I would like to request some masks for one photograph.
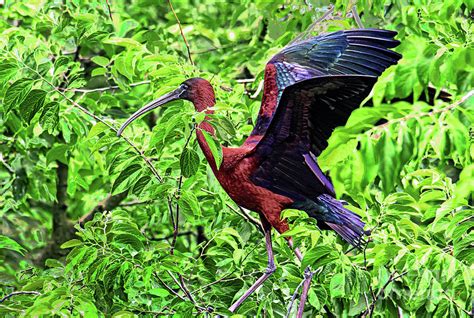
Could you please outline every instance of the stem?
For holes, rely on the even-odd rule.
[[[185,36],[179,19],[176,13],[175,12],[171,2],[171,0],[168,0],[168,5],[169,3],[170,8],[174,15],[180,30],[181,35],[184,41],[186,47],[189,60],[192,65],[194,65],[194,63],[192,59],[190,47],[187,40]]]
[[[390,274],[389,278],[379,291],[370,305],[363,313],[361,316],[363,318],[368,316],[372,317],[373,311],[377,301],[383,294],[388,285],[397,279],[407,274],[407,270],[396,276],[397,272],[395,271]]]
[[[111,20],[113,22],[111,7],[109,1],[110,0],[106,0],[106,4],[108,9],[108,13]]]
[[[77,93],[84,93],[103,92],[105,91],[118,89],[121,88],[117,85],[113,85],[111,86],[103,87],[91,89],[77,88],[71,88],[73,89],[65,88],[58,88],[59,90]],[[128,86],[133,87],[149,84],[151,83],[151,80],[146,80],[142,81],[129,84]]]
[[[9,294],[0,299],[0,303],[2,303],[12,297],[16,295],[25,295],[29,294],[38,296],[42,294],[41,293],[34,291],[17,291]]]
[[[457,107],[465,102],[469,99],[474,95],[474,90],[471,90],[459,100],[452,104],[445,107],[441,109],[434,110],[426,113],[413,113],[403,117],[389,121],[383,124],[374,127],[366,131],[365,133],[370,135],[372,133],[376,131],[384,129],[393,124],[407,121],[411,119],[419,118],[423,117],[430,116],[441,113],[445,113]]]
[[[364,26],[361,21],[359,14],[358,14],[356,5],[354,5],[351,10],[353,17],[359,29],[360,28],[364,28]]]
[[[228,207],[236,213],[238,214],[245,219],[256,226],[258,230],[264,233],[263,229],[260,222],[245,211],[246,210],[239,206],[238,207],[240,211],[240,212],[233,207],[229,204],[226,204]]]
[[[174,217],[173,228],[174,228],[173,235],[173,239],[171,244],[170,253],[173,256],[176,242],[178,236],[179,228],[179,214],[180,210],[179,203],[179,199],[182,185],[183,177],[182,172],[180,172],[180,175],[178,183],[176,209],[175,207],[176,212],[176,216]],[[194,131],[196,127],[194,124],[186,140],[184,145],[183,150],[187,148],[188,145]],[[170,206],[170,212],[172,215],[172,211]]]
[[[12,55],[19,62],[26,68],[27,68],[33,72],[43,81],[51,87],[66,100],[74,106],[85,114],[91,117],[97,121],[102,123],[108,127],[108,128],[116,133],[119,131],[111,124],[102,119],[73,100],[67,96],[65,94],[62,90],[54,85],[40,74],[40,73],[26,64],[20,59],[19,59],[10,52],[6,52]],[[147,165],[160,184],[162,179],[155,167],[153,165],[150,159],[146,157],[142,151],[129,139],[122,134],[119,138],[121,138],[127,142],[139,155]]]

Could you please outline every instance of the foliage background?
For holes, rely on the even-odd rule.
[[[220,1],[216,0],[172,1],[191,51],[192,66],[176,20],[166,1],[133,0],[67,1],[1,1],[0,40],[0,211],[0,288],[2,317],[94,317],[213,316],[217,312],[227,314],[226,308],[251,285],[267,265],[263,238],[251,218],[246,219],[220,187],[206,163],[192,133],[193,124],[202,119],[188,102],[176,102],[137,122],[125,131],[126,138],[117,138],[114,131],[129,114],[153,98],[171,90],[188,77],[199,76],[209,79],[216,89],[217,100],[215,120],[220,144],[238,146],[252,130],[262,97],[258,88],[266,61],[328,10],[328,1]],[[312,220],[296,210],[283,212],[293,223],[291,233],[306,256],[300,265],[280,235],[274,239],[278,271],[237,311],[241,316],[284,317],[307,264],[320,271],[313,279],[306,311],[307,317],[355,316],[394,317],[466,317],[472,309],[473,244],[473,107],[472,90],[474,78],[473,1],[415,1],[375,0],[356,3],[364,26],[397,30],[403,59],[380,77],[368,106],[354,111],[346,126],[337,130],[319,161],[330,174],[340,197],[365,220],[373,232],[365,253],[354,251],[332,233],[319,231]],[[354,3],[337,1],[330,19],[315,25],[314,34],[357,26],[346,14]],[[178,213],[179,225],[174,245],[172,220]],[[143,158],[154,166],[162,181],[158,181]],[[451,100],[439,98],[440,90],[449,92]],[[243,85],[238,79],[256,79]]]

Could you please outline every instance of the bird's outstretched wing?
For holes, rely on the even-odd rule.
[[[336,32],[310,39],[285,48],[267,64],[266,71],[264,98],[257,124],[249,140],[258,143],[248,155],[257,157],[260,166],[251,176],[254,182],[275,192],[290,197],[295,200],[313,199],[322,194],[335,194],[331,182],[322,172],[317,164],[316,157],[327,145],[327,140],[336,126],[344,125],[352,110],[358,107],[370,92],[378,76],[387,68],[396,63],[401,56],[388,49],[396,46],[399,42],[393,39],[395,32],[382,30],[362,29]]]
[[[397,62],[402,56],[388,49],[396,46],[400,43],[392,38],[398,33],[393,31],[374,29],[356,29],[339,31],[315,37],[286,47],[269,61],[266,65],[262,105],[254,128],[247,142],[256,144],[265,133],[280,103],[279,102],[284,89],[300,81],[322,76],[333,75],[352,75],[356,74],[378,76],[387,68]],[[349,117],[350,111],[345,117]]]

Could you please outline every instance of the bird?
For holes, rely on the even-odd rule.
[[[289,230],[289,225],[280,215],[283,210],[289,208],[302,210],[315,219],[319,228],[332,230],[353,246],[360,247],[367,232],[361,217],[345,207],[346,203],[337,199],[334,187],[328,174],[324,173],[319,166],[317,157],[327,147],[329,138],[336,127],[344,125],[353,110],[359,107],[370,93],[379,76],[389,67],[398,63],[402,56],[393,50],[400,42],[394,38],[398,32],[388,30],[363,28],[336,31],[308,38],[288,45],[270,59],[265,67],[263,93],[260,110],[253,130],[240,147],[222,147],[222,162],[218,165],[204,134],[216,135],[211,123],[215,98],[214,90],[210,82],[202,78],[191,78],[186,80],[175,90],[149,103],[131,115],[118,130],[118,136],[134,120],[158,107],[179,99],[190,101],[198,112],[205,112],[205,120],[198,124],[196,131],[197,141],[218,181],[233,201],[240,206],[259,214],[265,238],[268,260],[267,267],[260,278],[238,299],[228,309],[234,313],[244,301],[276,271],[271,234],[272,227],[281,234]],[[302,317],[312,275],[306,274],[296,317]],[[300,262],[304,256],[289,236],[287,240]]]

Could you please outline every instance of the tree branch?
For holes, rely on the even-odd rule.
[[[471,90],[459,100],[441,109],[434,110],[426,113],[413,113],[403,117],[388,121],[380,125],[375,126],[364,133],[370,134],[376,131],[384,129],[393,124],[408,121],[408,120],[423,117],[432,116],[436,114],[443,113],[447,112],[459,106],[464,103],[472,97],[474,96],[474,90]]]
[[[103,200],[98,203],[91,211],[84,215],[79,219],[78,224],[82,227],[86,222],[91,220],[96,212],[101,212],[110,211],[117,207],[121,205],[121,203],[127,196],[127,191],[125,191],[114,195],[110,195],[110,194]]]
[[[19,58],[8,51],[4,51],[12,56],[20,63],[26,68],[27,68],[33,72],[43,81],[51,87],[66,100],[82,112],[97,121],[102,123],[108,127],[108,128],[118,134],[118,129],[111,124],[91,112],[67,96],[65,94],[62,90],[54,85],[44,77],[36,70],[32,68],[26,64]],[[154,166],[149,158],[145,156],[143,152],[129,139],[122,134],[118,137],[126,141],[133,150],[137,152],[142,159],[147,165],[150,170],[157,180],[161,183],[162,179]]]
[[[352,14],[352,15],[359,29],[360,28],[364,28],[364,25],[363,25],[359,15],[357,11],[357,6],[355,5],[354,4],[351,10]]]
[[[110,90],[115,90],[121,88],[117,85],[111,85],[113,86],[102,87],[90,89],[80,88],[65,88],[57,87],[58,90],[65,92],[83,93],[88,94],[86,93],[102,92]],[[146,80],[142,81],[129,84],[128,86],[133,87],[149,84],[151,83],[151,80]]]
[[[238,214],[249,222],[255,225],[260,232],[264,233],[263,229],[261,225],[260,221],[253,217],[245,211],[246,210],[239,206],[238,205],[239,211],[238,211],[233,207],[227,203],[226,205],[233,211]]]
[[[194,63],[192,59],[190,47],[188,42],[185,36],[179,19],[176,13],[175,12],[171,2],[171,0],[168,0],[168,3],[170,8],[174,15],[176,20],[182,37],[184,41],[186,47],[189,60],[192,65],[194,65]]]
[[[174,229],[173,234],[173,238],[170,249],[170,254],[173,255],[176,242],[179,230],[179,211],[180,213],[179,199],[182,185],[183,177],[182,172],[180,172],[180,175],[178,183],[177,194],[177,200],[175,208],[176,212],[175,211],[176,215],[174,219],[173,227]],[[193,133],[196,127],[194,124],[187,138],[183,147],[183,151],[186,149],[189,143]],[[170,206],[170,212],[172,215],[172,210]]]
[[[9,294],[0,299],[0,303],[2,303],[12,297],[18,295],[26,295],[31,294],[29,295],[34,295],[38,296],[42,294],[41,293],[34,291],[17,291]]]
[[[106,0],[106,4],[108,9],[108,13],[111,21],[113,22],[113,20],[111,8],[109,1],[110,0]]]
[[[373,311],[377,302],[383,294],[388,285],[397,279],[407,274],[407,271],[402,272],[401,274],[397,275],[397,271],[395,271],[390,274],[389,278],[376,295],[374,299],[368,308],[362,313],[361,317],[363,318],[368,316],[372,317]]]

